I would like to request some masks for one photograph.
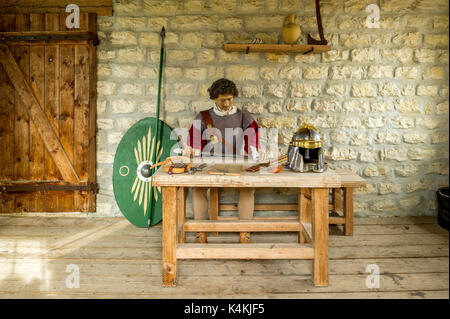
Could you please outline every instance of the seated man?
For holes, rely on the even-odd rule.
[[[219,79],[213,83],[208,90],[210,97],[216,104],[208,110],[200,112],[195,118],[189,132],[187,149],[184,154],[190,156],[194,155],[209,156],[242,156],[244,151],[251,159],[258,160],[258,125],[248,112],[238,109],[234,104],[234,97],[238,97],[238,91],[235,84],[231,81],[227,79]],[[238,207],[239,219],[244,220],[248,220],[253,218],[254,205],[254,188],[239,188],[239,198]],[[195,187],[193,190],[193,203],[194,219],[208,219],[208,205],[206,193],[208,188]],[[196,233],[196,242],[201,243],[207,243],[206,233]],[[250,242],[250,233],[240,233],[240,242],[245,243]]]

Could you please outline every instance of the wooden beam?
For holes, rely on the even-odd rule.
[[[311,190],[307,188],[300,188],[298,191],[298,200],[299,220],[300,220],[302,224],[311,224],[312,220],[311,207]],[[308,238],[306,237],[307,235],[302,231],[300,234],[299,242],[302,243],[308,242]],[[311,242],[311,236],[309,236],[309,242]]]
[[[255,204],[254,206],[254,210],[257,211],[296,211],[299,205],[295,204]],[[236,204],[220,204],[219,207],[219,211],[237,211],[238,209],[238,205]]]
[[[342,209],[342,194],[341,196],[342,191],[341,188],[333,188],[332,191],[332,204],[333,208],[331,210],[334,212],[336,212]]]
[[[354,215],[353,204],[353,188],[349,187],[345,187],[347,188],[344,188],[344,215],[345,221],[344,232],[346,236],[352,236],[353,234]]]
[[[229,43],[224,45],[224,50],[228,52],[247,52],[245,53],[254,52],[289,52],[304,53],[306,52],[317,53],[329,51],[331,50],[331,45],[320,45],[298,44],[237,44]]]
[[[312,191],[312,237],[314,249],[313,270],[314,286],[328,286],[328,238],[329,234],[328,207],[328,189],[322,188],[314,188]]]
[[[211,187],[210,190],[209,206],[209,210],[210,220],[216,220],[218,219],[219,211],[219,189],[215,187]],[[214,232],[209,235],[213,236],[218,236],[218,232]]]
[[[97,134],[97,53],[93,42],[90,40],[89,47],[89,95],[88,99],[89,107],[89,114],[87,119],[88,123],[88,130],[87,134],[88,138],[88,150],[87,169],[88,179],[91,183],[96,182],[97,176],[96,136]],[[97,34],[97,13],[89,13],[88,18],[89,31],[93,33]],[[94,212],[96,211],[96,197],[94,193],[89,193],[89,211]]]
[[[0,32],[0,41],[20,41],[24,42],[31,41],[58,41],[81,40],[91,40],[98,41],[98,37],[95,33],[87,31],[24,31],[20,32]]]
[[[78,5],[81,13],[95,13],[99,15],[112,16],[113,12],[112,7],[112,0],[98,0],[94,1],[90,0],[79,0],[75,1],[67,0],[2,0],[0,3],[0,14],[27,13],[66,13],[65,10],[68,4],[74,3]]]
[[[184,232],[294,232],[299,231],[300,225],[298,221],[292,220],[284,220],[280,221],[274,220],[252,220],[230,221],[213,221],[191,220],[184,223]]]
[[[178,243],[184,243],[185,241],[185,233],[184,229],[185,219],[186,203],[185,192],[185,188],[183,187],[178,187],[177,190],[177,233]]]
[[[314,255],[314,250],[311,245],[289,244],[259,244],[251,243],[246,245],[232,244],[177,244],[176,257],[178,259],[312,259]]]
[[[298,221],[298,217],[296,216],[255,216],[254,215],[253,220],[284,220],[282,221],[289,220],[294,220]],[[235,221],[239,220],[239,217],[237,216],[218,216],[218,220],[223,221]]]
[[[10,7],[0,7],[0,14],[17,14],[38,13],[65,13],[65,8],[53,7],[22,7],[12,6]],[[95,13],[100,16],[112,16],[113,12],[112,7],[91,7],[87,6],[85,7],[80,6],[80,13]]]
[[[347,170],[338,169],[334,171],[339,174],[341,178],[341,180],[342,188],[349,187],[364,187],[366,184],[365,180],[359,176],[352,172]]]
[[[20,96],[43,141],[47,149],[51,155],[64,180],[74,184],[80,182],[80,179],[71,162],[66,152],[62,146],[56,134],[48,120],[42,108],[42,101],[26,80],[11,52],[6,44],[0,44],[0,60],[13,85]]]
[[[329,224],[344,225],[345,223],[345,217],[335,217],[331,216],[330,218],[329,216]]]
[[[177,240],[176,217],[177,201],[176,203],[177,193],[176,187],[163,187],[162,190],[163,214],[162,223],[162,237],[163,253],[162,260],[163,282],[164,286],[174,286],[176,281],[177,273],[176,248]]]
[[[154,186],[166,186],[205,187],[222,187],[226,188],[233,187],[256,187],[260,188],[269,187],[294,188],[302,187],[303,188],[313,188],[311,187],[326,188],[341,187],[341,177],[330,169],[320,174],[314,173],[293,174],[292,171],[284,170],[276,174],[276,179],[272,176],[257,174],[250,172],[241,172],[241,176],[211,175],[206,171],[200,171],[193,175],[187,174],[178,174],[176,179],[162,170],[158,170],[152,177]]]
[[[302,236],[304,236],[304,242],[308,243],[312,243],[312,227],[311,223],[307,223],[301,222],[302,232]]]
[[[76,0],[75,2],[70,0],[3,0],[0,3],[0,7],[15,6],[23,6],[28,7],[32,6],[49,7],[65,7],[71,3],[75,3],[79,6],[111,6],[111,0]]]

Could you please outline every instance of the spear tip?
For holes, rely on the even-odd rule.
[[[165,27],[163,26],[161,31],[160,35],[163,39],[165,36]]]

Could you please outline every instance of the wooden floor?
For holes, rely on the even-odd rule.
[[[311,278],[311,260],[230,260],[226,261],[216,260],[203,261],[193,260],[179,260],[177,288],[162,288],[161,247],[161,225],[148,230],[136,228],[122,218],[25,217],[1,216],[0,218],[0,298],[445,298],[449,299],[449,234],[437,225],[435,218],[418,217],[412,218],[355,218],[354,237],[341,236],[338,228],[332,228],[329,243],[329,287],[314,287]],[[296,234],[273,234],[252,234],[252,242],[296,242]],[[365,283],[370,273],[365,271],[369,265],[377,265],[380,272],[379,288],[368,288]],[[238,234],[224,234],[217,237],[209,237],[210,242],[238,242]],[[79,269],[79,288],[68,288],[66,281],[70,282],[75,274],[70,264]],[[194,240],[191,234],[187,242]]]

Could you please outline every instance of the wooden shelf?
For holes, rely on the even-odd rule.
[[[228,43],[223,45],[224,50],[228,52],[244,52],[248,53],[253,52],[266,52],[281,53],[286,52],[305,53],[303,54],[312,53],[317,53],[329,51],[331,50],[331,45],[320,45],[298,44],[240,44]]]

